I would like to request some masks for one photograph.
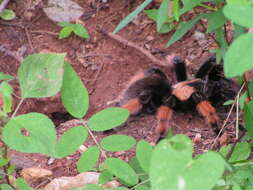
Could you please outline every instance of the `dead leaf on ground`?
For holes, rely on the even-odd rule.
[[[34,168],[25,168],[21,171],[21,175],[28,183],[32,183],[38,180],[44,179],[52,175],[53,174],[52,171],[45,169],[37,167],[32,167]]]

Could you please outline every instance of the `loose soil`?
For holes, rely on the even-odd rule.
[[[91,37],[87,41],[74,36],[61,40],[58,39],[57,35],[60,30],[59,26],[48,18],[42,9],[44,1],[41,2],[33,8],[29,7],[29,0],[23,1],[12,1],[8,7],[14,10],[18,17],[10,22],[6,22],[0,21],[0,43],[13,52],[18,51],[21,47],[26,50],[24,56],[38,52],[65,52],[66,56],[88,89],[90,97],[90,103],[89,110],[85,118],[86,120],[93,114],[105,108],[110,107],[107,102],[115,100],[130,78],[138,71],[153,65],[152,61],[140,52],[133,48],[124,45],[104,35],[101,31],[111,32],[121,20],[133,10],[142,0],[135,1],[129,4],[130,1],[123,1],[111,0],[104,4],[93,0],[77,0],[76,2],[85,9],[85,14],[81,19],[88,30]],[[165,56],[172,53],[176,53],[188,60],[189,73],[193,73],[206,58],[210,55],[209,50],[215,47],[215,42],[206,35],[203,39],[199,39],[194,31],[202,32],[203,28],[199,25],[195,26],[184,38],[166,49],[165,45],[173,33],[163,34],[157,33],[155,24],[148,19],[144,14],[140,14],[134,21],[117,34],[124,38],[135,43],[139,46],[145,48],[159,59],[165,60]],[[174,134],[185,134],[194,140],[196,153],[202,153],[208,149],[213,142],[215,135],[212,130],[198,114],[174,114],[171,128]],[[27,99],[17,114],[22,114],[30,112],[39,112],[47,115],[56,123],[58,135],[60,135],[69,128],[73,126],[71,122],[66,125],[59,125],[59,124],[72,119],[66,112],[61,103],[59,95],[50,98],[36,99]],[[48,165],[48,158],[37,154],[28,155],[11,151],[12,159],[20,160],[21,158],[28,159],[28,166],[38,166],[50,169],[54,172],[54,177],[75,175],[77,173],[76,168],[76,162],[80,156],[79,152],[64,159],[55,160],[52,164]],[[137,139],[144,139],[151,143],[155,142],[157,138],[154,133],[156,122],[155,116],[134,117],[126,125],[111,133],[124,134],[130,135]],[[0,52],[0,71],[9,74],[16,76],[18,67],[21,64],[13,57]],[[133,151],[114,153],[114,156],[127,160],[133,155]],[[14,99],[16,106],[19,99],[18,82],[13,82],[15,93]],[[167,71],[167,75],[174,81],[173,74],[168,68],[162,68]],[[95,133],[98,140],[109,134]],[[95,143],[89,138],[84,145],[89,146]],[[94,7],[103,5],[101,9],[97,10],[89,5],[93,2]],[[227,113],[219,113],[222,119],[225,119]],[[233,136],[232,130],[228,127],[227,131],[229,135]],[[188,19],[192,15],[188,14],[184,19]],[[23,159],[20,167],[24,167],[24,161]]]

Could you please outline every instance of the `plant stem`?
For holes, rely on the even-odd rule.
[[[203,7],[211,11],[217,11],[217,8],[213,8],[213,7],[206,5],[202,3],[197,6],[199,6]]]
[[[130,188],[130,190],[137,189],[135,188],[150,181],[150,179],[148,179],[146,180],[141,182],[134,186]]]
[[[15,117],[17,112],[24,101],[26,99],[22,98],[16,108],[11,117],[12,118],[14,118]]]
[[[106,159],[108,158],[104,152],[104,151],[98,142],[96,138],[93,134],[89,127],[85,121],[83,121],[84,126],[86,127],[89,133],[97,146],[101,152],[102,156]]]

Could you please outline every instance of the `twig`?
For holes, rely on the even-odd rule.
[[[44,33],[56,36],[58,36],[58,33],[54,32],[47,31],[41,30],[34,30],[29,32],[34,33],[43,34]]]
[[[3,1],[0,5],[0,13],[5,9],[10,0],[3,0]]]
[[[118,35],[113,33],[105,33],[106,35],[115,40],[125,45],[126,46],[131,47],[137,50],[143,54],[147,57],[153,62],[156,64],[164,66],[171,66],[169,65],[168,63],[167,65],[165,60],[160,60],[153,56],[150,52],[145,49],[141,47],[140,47],[134,43],[125,39]]]
[[[232,113],[232,111],[236,103],[237,98],[238,98],[241,93],[241,92],[243,89],[245,85],[245,84],[244,82],[240,89],[238,93],[232,106],[231,107],[226,119],[225,120],[218,135],[217,136],[214,140],[213,143],[209,149],[213,149],[213,148],[217,141],[220,135],[224,129],[227,124],[229,118]]]
[[[29,32],[27,27],[24,28],[27,39],[30,46],[33,51],[34,51],[34,47],[32,43],[32,40],[31,40]]]

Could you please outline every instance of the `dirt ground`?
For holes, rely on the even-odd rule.
[[[107,102],[114,100],[119,94],[124,87],[131,76],[137,71],[153,65],[152,61],[140,52],[133,48],[124,45],[104,35],[101,31],[112,32],[119,22],[135,8],[142,0],[137,0],[129,5],[127,0],[123,1],[111,0],[104,4],[100,10],[90,6],[91,1],[85,0],[77,0],[76,2],[85,9],[85,14],[81,18],[89,32],[91,38],[87,40],[81,39],[73,35],[67,39],[59,40],[57,35],[60,30],[59,26],[48,18],[42,9],[44,2],[43,1],[32,9],[28,7],[30,0],[13,1],[9,4],[9,8],[13,9],[17,15],[17,18],[9,22],[0,21],[0,44],[12,51],[16,51],[22,48],[26,50],[24,55],[28,55],[36,52],[66,52],[66,57],[71,63],[89,91],[90,97],[90,105],[88,114],[84,117],[87,119],[93,114],[109,106]],[[161,34],[157,33],[155,24],[148,19],[144,14],[140,14],[134,21],[117,34],[124,38],[135,43],[139,46],[145,48],[154,55],[158,59],[165,60],[165,56],[172,53],[177,53],[190,62],[189,70],[192,74],[206,58],[210,55],[209,50],[215,47],[213,40],[206,36],[201,42],[196,36],[195,30],[202,32],[202,28],[199,24],[180,40],[167,49],[165,45],[173,33]],[[171,125],[173,133],[177,134],[181,133],[187,135],[195,141],[195,149],[197,153],[201,153],[207,150],[211,145],[215,136],[211,128],[207,126],[204,120],[196,114],[175,114]],[[60,101],[60,97],[55,98],[33,99],[27,100],[23,105],[18,114],[33,112],[38,112],[47,114],[57,125],[71,119],[66,113]],[[67,176],[76,174],[76,162],[80,156],[79,152],[64,159],[59,159],[48,165],[48,158],[40,155],[29,155],[13,152],[13,157],[28,159],[28,165],[36,165],[45,168],[51,169],[54,173],[54,177]],[[151,143],[156,141],[157,138],[154,133],[154,128],[156,123],[155,116],[147,116],[135,118],[124,127],[120,128],[116,133],[130,135],[137,139],[145,139]],[[11,56],[4,54],[0,51],[0,71],[9,74],[16,76],[18,67],[20,63]],[[134,153],[130,151],[116,154],[116,156],[129,160]],[[16,91],[15,102],[19,101],[19,92],[17,83],[12,83]],[[68,128],[61,124],[57,129],[60,135]],[[173,74],[169,69],[163,68],[167,71],[167,75],[174,81]],[[95,133],[96,137],[100,140],[106,134]],[[94,7],[103,5],[100,2],[94,1]],[[94,144],[90,138],[84,146]],[[226,118],[226,113],[219,113],[222,119]],[[228,133],[232,135],[231,129],[228,128]]]

